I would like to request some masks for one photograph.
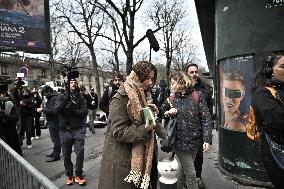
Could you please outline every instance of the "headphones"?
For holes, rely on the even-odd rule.
[[[273,66],[273,61],[274,57],[272,56],[267,56],[265,60],[265,65],[263,69],[263,72],[265,76],[270,78],[273,73],[272,64]]]

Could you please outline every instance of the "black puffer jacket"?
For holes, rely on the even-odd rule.
[[[198,145],[202,142],[202,137],[204,142],[208,143],[212,143],[212,125],[211,116],[207,105],[203,96],[198,91],[199,97],[199,103],[195,102],[192,96],[192,90],[190,90],[183,95],[179,93],[175,93],[173,101],[173,107],[177,109],[177,114],[176,116],[177,120],[176,141],[175,145],[175,149],[180,150],[184,150],[189,151],[193,149],[196,149]],[[161,109],[163,116],[166,111],[170,109],[169,103],[167,101],[162,105]],[[201,134],[203,130],[203,137]]]

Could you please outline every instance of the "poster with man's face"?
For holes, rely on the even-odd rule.
[[[30,53],[50,53],[50,41],[49,18],[49,6],[48,0],[0,0],[0,51],[22,51]]]
[[[221,127],[232,130],[241,131],[246,131],[246,127],[248,123],[248,117],[250,102],[250,98],[251,94],[250,90],[253,77],[253,66],[254,60],[252,55],[245,55],[243,56],[232,57],[224,59],[219,62],[220,91],[221,115]]]

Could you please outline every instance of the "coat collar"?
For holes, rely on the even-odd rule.
[[[126,92],[123,84],[122,83],[117,91],[117,93],[121,94],[123,96],[127,96],[127,93]]]

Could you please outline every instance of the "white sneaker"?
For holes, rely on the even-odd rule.
[[[31,137],[31,141],[32,141],[36,138],[33,137]]]
[[[36,136],[35,139],[36,140],[40,139],[40,137],[38,136]]]
[[[32,145],[27,145],[27,148],[30,149],[32,148]]]

